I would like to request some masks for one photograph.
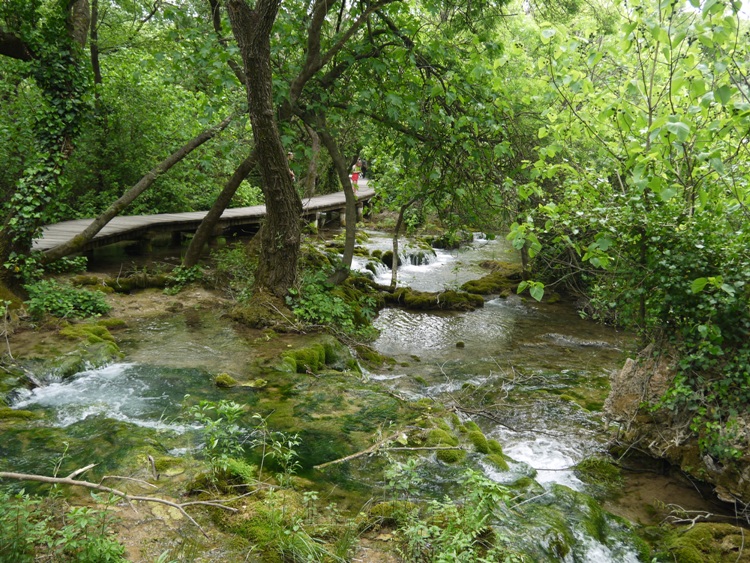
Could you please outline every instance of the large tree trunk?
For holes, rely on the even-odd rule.
[[[197,264],[202,250],[213,234],[215,227],[224,211],[228,206],[238,187],[257,164],[257,155],[254,149],[249,156],[240,164],[226,184],[222,191],[201,223],[190,244],[183,259],[183,266],[189,268]]]
[[[233,117],[229,116],[219,124],[204,131],[160,163],[94,220],[84,231],[72,239],[45,252],[43,256],[43,263],[49,263],[80,250],[86,244],[114,218],[120,213],[142,193],[154,183],[158,177],[184,158],[194,150],[213,137],[228,126]]]
[[[249,111],[259,163],[262,190],[264,194],[267,213],[265,223],[260,233],[260,255],[255,284],[255,290],[266,290],[279,297],[285,296],[296,281],[301,232],[300,223],[302,204],[291,178],[285,149],[282,143],[276,121],[272,93],[272,73],[270,61],[270,33],[280,5],[280,0],[258,0],[252,10],[244,0],[227,0],[226,4],[233,32],[239,46],[245,69]]]
[[[37,111],[38,126],[35,132],[35,146],[24,166],[24,174],[2,207],[2,224],[0,228],[0,289],[20,294],[22,270],[29,260],[33,238],[44,222],[46,208],[58,195],[63,166],[73,149],[73,141],[78,131],[80,113],[86,107],[82,101],[85,91],[82,50],[88,35],[90,12],[88,0],[67,0],[48,5],[49,10],[59,10],[58,17],[50,17],[51,27],[30,40],[37,31],[37,22],[26,22],[14,30],[0,30],[0,54],[22,60],[34,60],[38,68],[33,75],[45,101]],[[61,114],[57,107],[72,108]]]

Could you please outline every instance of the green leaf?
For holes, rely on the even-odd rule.
[[[727,105],[727,104],[731,98],[732,91],[730,87],[725,85],[714,90],[714,97],[723,105]]]
[[[602,236],[596,239],[596,244],[601,251],[606,252],[610,248],[613,243],[613,240],[605,236]]]
[[[551,38],[555,36],[557,32],[555,28],[549,27],[545,27],[547,28],[542,29],[541,35],[543,44],[547,44],[550,42]]]
[[[677,121],[679,122],[670,122],[665,125],[668,131],[676,136],[679,142],[685,142],[690,134],[690,128],[687,124]]]
[[[530,289],[530,294],[536,301],[540,301],[543,297],[544,293],[544,286],[540,283],[533,285]]]
[[[660,194],[659,194],[662,201],[666,202],[673,198],[677,193],[677,191],[673,188],[668,186],[661,190]]]
[[[735,296],[735,289],[733,286],[726,284],[722,284],[720,287],[723,291],[733,297]]]
[[[726,170],[722,161],[720,158],[711,158],[709,161],[710,166],[719,174],[725,174]]]
[[[702,277],[694,280],[691,286],[692,293],[698,293],[702,291],[708,283],[708,278]]]

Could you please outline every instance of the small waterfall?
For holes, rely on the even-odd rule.
[[[411,247],[413,248],[406,248],[399,253],[400,264],[404,265],[419,266],[425,266],[435,262],[437,257],[435,251],[432,249],[417,248]]]

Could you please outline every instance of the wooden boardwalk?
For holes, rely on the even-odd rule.
[[[147,239],[158,233],[172,233],[195,232],[205,216],[207,211],[170,214],[164,214],[129,216],[118,216],[108,223],[80,252],[83,252],[121,241],[133,241]],[[94,219],[82,219],[62,222],[44,227],[40,238],[35,240],[33,246],[34,250],[46,251],[67,241],[80,234]],[[266,210],[265,205],[248,207],[225,209],[216,228],[225,229],[232,227],[259,226],[265,216]],[[343,210],[345,206],[345,196],[343,191],[331,194],[303,199],[303,216],[313,216],[318,213]],[[375,194],[374,190],[368,187],[366,180],[359,180],[358,205],[362,205],[371,199]]]

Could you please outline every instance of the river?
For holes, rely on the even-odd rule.
[[[515,528],[517,543],[539,561],[596,562],[638,562],[637,548],[627,522],[606,514],[592,498],[588,486],[577,477],[573,466],[593,454],[604,455],[608,432],[600,414],[611,372],[619,368],[636,343],[632,335],[582,320],[569,305],[540,303],[514,295],[487,301],[484,307],[469,313],[427,313],[391,308],[381,311],[375,322],[381,336],[372,344],[378,352],[395,358],[396,363],[380,370],[365,371],[365,378],[408,400],[433,399],[451,406],[462,420],[474,420],[486,435],[499,441],[510,460],[508,471],[501,471],[479,460],[478,464],[488,477],[509,486],[531,476],[539,500],[527,503],[507,525]],[[197,320],[178,315],[152,320],[129,328],[119,339],[128,361],[82,372],[63,382],[50,377],[45,387],[15,394],[13,407],[46,412],[45,422],[33,432],[11,431],[0,447],[6,466],[40,473],[60,462],[60,441],[65,443],[66,455],[75,460],[103,459],[104,466],[116,469],[139,443],[154,440],[165,453],[179,457],[198,448],[197,427],[180,416],[185,395],[193,394],[212,401],[228,395],[211,384],[217,367],[241,373],[248,357],[236,351],[259,345],[221,318],[205,314]],[[436,291],[453,288],[487,273],[477,265],[486,260],[516,261],[517,255],[504,240],[488,240],[478,236],[474,243],[458,251],[436,251],[434,257],[404,242],[400,282],[420,291]],[[434,481],[449,483],[456,473],[431,459],[429,475]],[[365,245],[369,250],[389,250],[391,238],[372,231]],[[560,533],[571,548],[557,559],[549,554]],[[391,271],[380,265],[374,268],[378,281],[389,283]],[[592,534],[590,523],[596,515],[600,532]],[[355,267],[364,270],[368,259],[358,258]]]

